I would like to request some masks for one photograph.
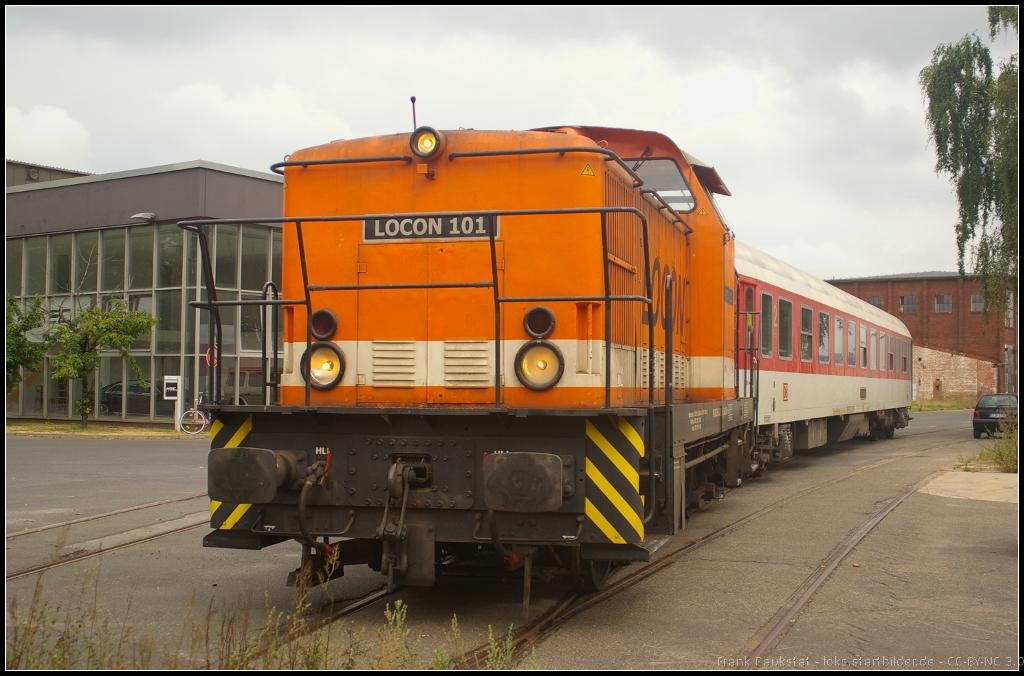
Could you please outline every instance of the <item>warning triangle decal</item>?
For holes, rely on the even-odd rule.
[[[703,208],[701,208],[698,213],[698,215],[708,215],[708,212]]]
[[[583,176],[595,176],[595,173],[590,164],[587,164],[583,170],[580,175]]]

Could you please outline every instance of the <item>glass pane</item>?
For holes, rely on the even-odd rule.
[[[129,295],[129,310],[145,312],[153,315],[153,296],[148,295]],[[137,338],[130,348],[132,350],[151,350],[151,345],[152,329]]]
[[[860,368],[867,368],[868,363],[868,359],[867,355],[868,351],[867,342],[867,327],[861,324],[860,329]]]
[[[25,240],[26,254],[25,263],[26,267],[25,288],[25,295],[46,294],[46,257],[47,237],[30,237]]]
[[[130,417],[136,417],[149,418],[153,389],[151,379],[151,360],[149,356],[137,356],[136,360],[148,387],[148,391],[137,379],[134,369],[128,366],[127,399],[127,407],[126,414]]]
[[[812,332],[813,324],[813,312],[811,308],[805,307],[801,307],[801,329],[800,348],[802,361],[811,361],[813,350],[813,336]]]
[[[181,337],[182,292],[179,288],[174,290],[156,292],[156,309],[154,314],[158,317],[159,321],[155,328],[156,332],[156,353],[177,355],[181,353],[180,341]]]
[[[792,319],[792,305],[790,301],[779,300],[779,354],[780,358],[792,358],[792,353],[793,324]]]
[[[767,357],[771,357],[773,352],[773,317],[772,296],[768,294],[762,294],[761,301],[761,343],[763,356]]]
[[[185,295],[186,300],[184,309],[185,323],[185,336],[183,348],[183,354],[188,355],[195,355],[197,350],[196,342],[196,320],[197,310],[187,304],[196,299],[196,290],[192,288],[186,290]],[[204,310],[199,312],[206,314]]]
[[[173,400],[164,400],[163,395],[163,376],[168,375],[180,375],[180,357],[166,357],[157,357],[153,359],[155,368],[153,385],[154,393],[154,417],[173,419],[175,403]],[[190,408],[191,404],[182,406],[183,411]],[[184,399],[181,404],[186,404]]]
[[[124,286],[125,260],[125,229],[120,229],[102,231],[102,247],[101,290],[122,290]]]
[[[81,295],[75,297],[73,312],[74,316],[76,316],[89,309],[96,306],[98,298],[94,295]]]
[[[76,234],[76,292],[88,292],[97,290],[97,272],[99,257],[98,251],[99,245],[99,232],[94,231]]]
[[[6,414],[9,416],[21,416],[21,394],[23,387],[23,381],[13,386],[13,389],[7,394],[6,405]],[[23,369],[17,368],[19,372]]]
[[[235,397],[236,393],[235,379],[237,358],[222,358],[220,371],[221,377],[221,392],[222,402],[229,405],[236,403]]]
[[[181,373],[182,377],[180,387],[179,385],[180,396],[184,397],[182,401],[182,410],[185,410],[194,405],[197,392],[196,386],[195,373],[196,359],[187,355],[184,359],[184,365]]]
[[[69,321],[72,316],[72,298],[68,296],[49,297],[44,306],[48,309],[47,321],[52,325]]]
[[[848,322],[847,339],[847,365],[851,367],[856,367],[856,324],[852,321]]]
[[[203,281],[197,279],[197,268],[200,257],[200,253],[198,243],[198,236],[193,232],[189,231],[185,234],[187,251],[186,260],[186,277],[185,284],[188,286],[193,286]]]
[[[843,344],[844,334],[844,321],[842,317],[836,315],[835,320],[834,347],[834,359],[836,365],[844,365],[844,348]]]
[[[215,278],[217,287],[237,288],[237,261],[238,227],[234,225],[218,225],[216,229],[216,263]]]
[[[25,394],[23,409],[23,414],[31,416],[42,416],[44,412],[44,401],[45,380],[42,372],[36,372],[23,370],[23,377],[22,387]]]
[[[272,280],[280,292],[281,287],[282,244],[282,232],[276,229],[272,231]]]
[[[71,292],[72,234],[52,235],[50,243],[50,283],[49,294],[67,294]]]
[[[144,289],[153,287],[153,246],[154,230],[153,226],[135,226],[130,229],[130,250],[129,289]]]
[[[238,306],[228,306],[220,308],[220,312],[222,331],[221,347],[223,355],[234,355],[237,351],[236,338],[239,310]],[[238,299],[238,293],[235,292],[218,289],[217,294],[219,300],[234,300]],[[201,314],[210,314],[205,312]]]
[[[829,335],[831,324],[829,315],[823,312],[819,312],[819,334],[818,349],[819,363],[825,364],[829,363]]]
[[[23,239],[18,238],[7,241],[6,261],[7,267],[7,273],[6,292],[15,296],[20,296],[22,293],[22,287]]]
[[[667,159],[642,161],[636,170],[643,180],[645,188],[653,189],[675,210],[680,213],[691,211],[696,205],[691,191],[677,164],[673,160]]]
[[[268,250],[268,231],[264,228],[256,226],[245,226],[242,231],[241,254],[241,285],[243,289],[256,290],[262,291],[264,285],[268,280],[267,270]]]
[[[98,389],[97,398],[98,402],[97,413],[98,417],[105,417],[120,418],[122,414],[122,370],[123,358],[119,357],[101,357],[98,378]]]
[[[68,388],[68,381],[61,379],[53,379],[51,375],[48,384],[46,417],[59,417],[68,418],[69,393]],[[46,360],[46,366],[48,374],[53,374],[49,360]]]
[[[262,376],[262,363],[260,358],[239,358],[239,365],[240,371],[238,375],[237,384],[239,399],[239,404],[250,405],[261,405],[263,401]]]
[[[241,350],[253,350],[257,351],[261,350],[263,338],[262,333],[262,308],[259,306],[244,306],[240,308],[241,320]],[[244,295],[243,298],[253,298],[258,299],[260,296]]]
[[[160,225],[158,231],[158,273],[157,286],[162,287],[181,286],[183,251],[183,231],[174,224]]]

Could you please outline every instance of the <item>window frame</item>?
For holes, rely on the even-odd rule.
[[[775,315],[773,311],[774,303],[774,299],[772,294],[762,290],[761,295],[760,317],[761,315],[761,357],[770,359],[774,357],[774,323]],[[765,310],[766,306],[765,301],[767,298],[767,315]]]
[[[845,347],[844,342],[845,327],[844,318],[837,313],[834,316],[833,333],[834,331],[833,346],[833,363],[838,366],[843,366],[845,363],[845,356],[844,351]]]
[[[801,312],[800,321],[800,360],[804,363],[812,363],[814,359],[814,310],[810,306],[801,304],[800,308]],[[808,319],[807,324],[810,326],[805,330],[805,317]],[[807,346],[805,358],[805,342]]]
[[[794,331],[793,322],[793,301],[780,296],[778,300],[777,309],[779,321],[778,324],[778,358],[781,360],[792,361],[794,357],[793,352],[793,335]],[[787,304],[789,311],[788,354],[783,355],[783,303]]]
[[[935,308],[934,312],[937,314],[951,314],[953,311],[953,294],[935,294]],[[940,298],[944,299],[948,298],[948,310],[944,309],[940,309]],[[943,300],[941,307],[947,307],[947,303]]]

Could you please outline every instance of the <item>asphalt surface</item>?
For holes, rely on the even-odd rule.
[[[796,499],[686,555],[669,568],[572,620],[536,649],[539,665],[551,669],[731,668],[751,652],[833,550],[895,496],[928,478],[936,479],[898,506],[847,558],[755,668],[1006,667],[1008,656],[1017,659],[1017,510],[1016,489],[943,483],[943,471],[990,442],[971,439],[970,411],[922,413],[893,439],[874,443],[856,440],[809,451],[695,514],[659,555],[802,490],[881,461],[889,461]],[[43,598],[55,603],[98,577],[100,611],[128,619],[138,633],[151,635],[157,645],[176,643],[197,619],[244,615],[259,627],[269,607],[290,608],[297,602],[293,590],[284,586],[285,575],[298,565],[298,544],[284,543],[258,552],[202,548],[208,500],[194,498],[7,539],[8,574],[64,555],[193,524],[198,527],[7,582],[7,598],[29,599],[40,584]],[[159,501],[205,494],[207,440],[145,442],[11,437],[7,439],[7,534]],[[487,641],[488,629],[500,636],[521,619],[521,582],[490,575],[483,578],[442,578],[434,588],[404,590],[396,596],[408,604],[411,639],[425,657],[441,642],[456,615],[468,649]],[[360,565],[346,569],[346,576],[312,592],[308,602],[342,604],[383,586],[381,575]],[[537,615],[568,591],[558,579],[534,581],[531,614]],[[373,632],[383,623],[383,601],[352,615],[352,625]],[[905,662],[931,659],[930,666]]]

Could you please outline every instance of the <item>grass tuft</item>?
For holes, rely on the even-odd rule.
[[[989,446],[978,455],[980,460],[995,465],[1002,473],[1018,473],[1018,457],[1019,453],[1017,424],[1004,422],[1000,426],[999,435],[993,444]]]

